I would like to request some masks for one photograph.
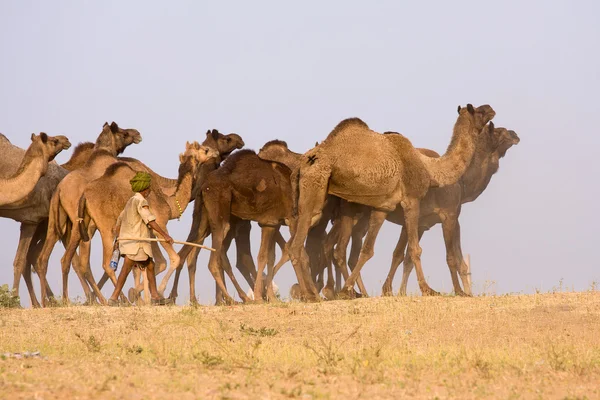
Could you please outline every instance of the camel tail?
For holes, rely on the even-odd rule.
[[[298,166],[291,174],[290,179],[292,194],[292,215],[295,220],[298,215],[298,207],[300,192],[299,187],[299,183],[300,169]]]
[[[86,212],[86,199],[85,195],[82,195],[79,201],[78,210],[78,226],[81,238],[84,242],[88,242],[90,239],[88,234],[89,216]]]

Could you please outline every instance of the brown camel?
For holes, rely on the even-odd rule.
[[[338,209],[340,205],[340,199],[334,196],[329,195],[325,206],[323,210],[323,216],[317,224],[310,229],[308,236],[306,246],[307,251],[311,268],[311,275],[319,290],[323,287],[323,272],[328,264],[330,268],[331,263],[326,261],[330,259],[329,250],[326,244],[327,233],[326,229],[328,224],[338,213]],[[285,141],[277,140],[273,140],[266,143],[260,150],[258,155],[261,159],[279,162],[287,166],[292,172],[299,168],[302,158],[302,154],[291,151]],[[273,275],[267,278],[267,286],[270,290],[272,280],[283,263],[288,261],[288,254],[286,250],[285,255],[274,269]]]
[[[269,262],[268,252],[274,252],[274,235],[282,224],[289,224],[292,208],[290,177],[290,171],[285,165],[260,159],[253,150],[241,150],[227,158],[221,167],[208,175],[202,187],[202,195],[212,237],[212,245],[216,251],[212,253],[209,262],[209,268],[226,302],[233,303],[232,299],[227,292],[221,271],[225,271],[234,285],[241,299],[246,302],[250,300],[238,283],[228,262],[223,262],[224,248],[223,244],[230,228],[231,215],[246,220],[252,220],[258,222],[262,230],[261,244],[258,259],[258,268],[254,289],[255,301],[261,301],[263,294],[262,273],[267,263],[270,272],[275,264]],[[206,229],[202,238],[207,235]]]
[[[230,222],[230,230],[223,242],[223,246],[226,252],[235,237],[237,260],[236,266],[251,287],[255,287],[256,269],[252,257],[250,245],[250,232],[251,228],[250,221],[239,219],[232,215]],[[179,279],[183,265],[187,260],[189,278],[190,300],[193,304],[197,302],[195,291],[195,275],[199,250],[185,245],[178,253],[181,261],[176,273],[170,297],[176,300]],[[210,232],[208,218],[204,210],[202,193],[200,190],[195,197],[193,221],[187,241],[202,244]],[[244,143],[241,138],[226,140],[219,134],[215,136],[215,130],[211,135],[209,131],[203,145],[217,146],[223,160],[235,149],[243,147]],[[199,176],[199,183],[196,187],[201,187],[207,176],[219,167],[219,162],[203,164],[202,172]],[[285,241],[278,231],[274,239],[281,248],[285,245]],[[220,288],[216,289],[216,304],[222,303],[223,298]],[[226,254],[221,262],[230,264]],[[228,150],[225,146],[230,146],[236,144]]]
[[[31,144],[26,151],[17,171],[6,178],[0,178],[0,207],[17,202],[25,198],[33,191],[39,180],[43,176],[47,173],[49,163],[63,150],[68,149],[71,145],[67,137],[63,136],[52,137],[43,132],[38,135],[31,134]],[[1,173],[2,177],[6,174]]]
[[[370,130],[364,122],[356,118],[342,121],[320,145],[305,154],[296,177],[292,177],[293,185],[297,185],[297,224],[291,240],[290,254],[305,299],[318,300],[318,293],[308,276],[308,260],[304,245],[310,227],[318,222],[328,193],[349,201],[373,207],[369,222],[369,229],[356,266],[342,290],[349,295],[363,265],[372,257],[374,244],[379,230],[387,214],[393,211],[399,203],[404,211],[409,246],[408,250],[416,267],[419,285],[423,294],[437,294],[427,285],[420,262],[421,249],[418,242],[419,203],[430,187],[445,186],[455,183],[464,173],[474,153],[475,141],[481,130],[496,114],[489,105],[476,108],[469,104],[464,108],[459,107],[459,116],[455,125],[451,142],[445,155],[439,158],[431,158],[419,152],[408,139],[399,134],[382,135]]]
[[[124,151],[126,147],[132,144],[141,142],[141,135],[136,129],[122,129],[114,122],[110,124],[105,123],[102,131],[96,141],[94,149],[85,166],[70,173],[59,183],[50,203],[49,224],[45,242],[38,260],[37,269],[40,278],[42,290],[42,304],[47,305],[46,282],[46,277],[48,261],[53,248],[60,236],[64,235],[68,222],[73,223],[77,218],[77,210],[80,197],[87,184],[102,175],[106,168],[117,161],[116,156]],[[65,254],[61,260],[64,278],[68,275],[63,271],[70,269],[70,261],[67,265],[66,260],[71,260],[76,249],[76,244],[79,240],[79,233],[78,229],[72,229]],[[90,293],[84,276],[80,273],[78,264],[73,266],[83,286],[87,298],[90,298]],[[68,281],[63,278],[63,301],[68,302]],[[113,271],[111,278],[116,283],[116,278]]]

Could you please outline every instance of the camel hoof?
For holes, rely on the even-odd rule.
[[[335,291],[330,287],[324,287],[322,291],[322,293],[326,300],[335,300],[336,296],[335,295]]]
[[[128,291],[128,299],[130,303],[134,304],[139,300],[140,296],[139,292],[134,288],[130,288]]]
[[[391,287],[389,286],[383,286],[382,289],[382,296],[386,297],[390,297],[393,296],[393,291]]]
[[[439,296],[440,294],[440,293],[428,287],[426,289],[422,290],[422,295],[425,296]]]
[[[356,292],[351,288],[341,288],[343,289],[338,292],[338,298],[344,300],[349,300],[353,299]]]

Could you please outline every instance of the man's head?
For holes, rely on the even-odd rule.
[[[150,173],[140,171],[136,173],[136,174],[130,181],[132,191],[141,193],[146,198],[150,191],[151,177]]]

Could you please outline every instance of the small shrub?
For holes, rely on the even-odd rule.
[[[75,333],[75,335],[86,347],[90,352],[99,352],[101,348],[101,346],[100,342],[96,339],[94,335],[90,335],[87,340],[80,334],[79,333]]]
[[[0,286],[0,308],[20,308],[20,298],[11,290],[10,290],[8,284],[3,284],[5,285]]]
[[[262,337],[266,337],[275,336],[278,332],[276,329],[272,328],[262,327],[258,329],[247,326],[244,323],[240,324],[240,332],[245,334]]]

